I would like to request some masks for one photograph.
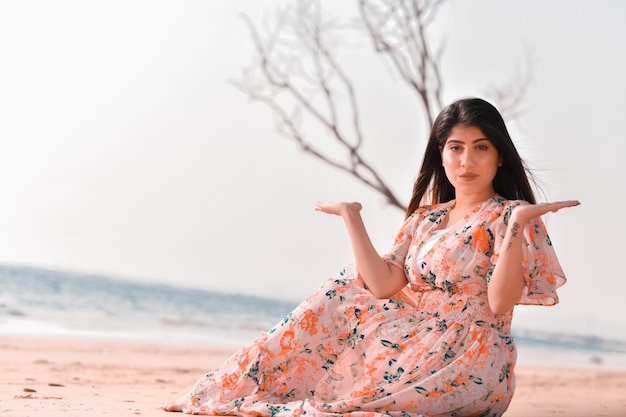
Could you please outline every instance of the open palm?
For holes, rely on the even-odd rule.
[[[515,220],[522,223],[525,223],[531,220],[549,212],[555,212],[563,208],[576,206],[580,204],[580,202],[576,200],[567,200],[569,201],[550,202],[524,205],[516,207],[513,213]]]
[[[356,212],[361,211],[362,207],[361,203],[355,202],[337,202],[329,203],[317,202],[315,206],[315,210],[328,214],[341,215],[347,210],[351,210]]]

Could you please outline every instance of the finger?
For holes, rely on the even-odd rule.
[[[562,201],[550,203],[545,203],[547,204],[543,207],[545,208],[545,212],[556,212],[564,208],[576,206],[580,204],[580,202],[576,200],[569,200],[567,201]]]
[[[561,205],[566,206],[573,206],[578,205],[581,203],[577,200],[568,200],[564,201],[560,201],[552,203],[553,204]]]
[[[567,201],[563,201],[554,203],[552,203],[556,205],[556,208],[557,210],[561,208],[571,207],[575,206],[580,205],[580,202],[577,200],[569,200]]]
[[[324,213],[328,213],[330,214],[332,210],[330,209],[328,203],[316,202],[314,210],[320,212]]]

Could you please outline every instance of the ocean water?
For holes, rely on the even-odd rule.
[[[296,303],[257,297],[200,290],[157,284],[130,282],[97,275],[86,275],[41,269],[0,265],[0,333],[57,335],[143,339],[230,344],[240,344],[270,328],[295,307]]]
[[[158,284],[131,282],[98,275],[79,274],[25,267],[0,265],[0,336],[11,334],[115,338],[174,342],[218,344],[234,348],[250,341],[276,324],[297,305],[295,301],[223,293]],[[626,369],[626,342],[606,340],[578,335],[539,332],[532,329],[518,329],[514,328],[514,336],[518,349],[518,362],[524,364],[610,368]]]

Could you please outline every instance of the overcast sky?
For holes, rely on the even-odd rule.
[[[341,220],[312,211],[316,200],[358,200],[364,204],[363,216],[379,252],[390,248],[404,213],[386,205],[383,199],[345,175],[300,152],[295,145],[277,134],[272,114],[263,105],[251,102],[230,83],[250,61],[253,53],[246,28],[238,14],[243,11],[258,23],[282,2],[266,0],[194,1],[38,1],[0,2],[0,262],[102,274],[124,278],[300,300],[352,259]],[[519,149],[541,181],[548,199],[579,199],[583,204],[545,219],[569,282],[561,291],[561,304],[553,308],[521,308],[517,314],[520,326],[588,333],[626,339],[624,262],[625,146],[623,127],[626,63],[626,3],[619,1],[459,1],[446,2],[438,14],[430,35],[447,46],[442,59],[446,102],[470,95],[482,95],[493,83],[505,83],[523,74],[527,50],[533,57],[533,81],[523,103],[524,115],[509,126]],[[416,97],[380,58],[373,55],[367,38],[363,35],[345,63],[354,73],[365,123],[368,155],[401,198],[408,200],[428,133]],[[354,2],[322,2],[342,20],[355,12]]]

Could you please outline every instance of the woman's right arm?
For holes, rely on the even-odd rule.
[[[353,251],[358,271],[371,293],[378,298],[388,298],[394,295],[406,286],[408,282],[403,270],[397,266],[385,262],[377,252],[372,243],[366,230],[360,214],[362,206],[359,202],[318,203],[318,202],[315,209],[324,213],[338,215],[342,217],[346,226]]]

